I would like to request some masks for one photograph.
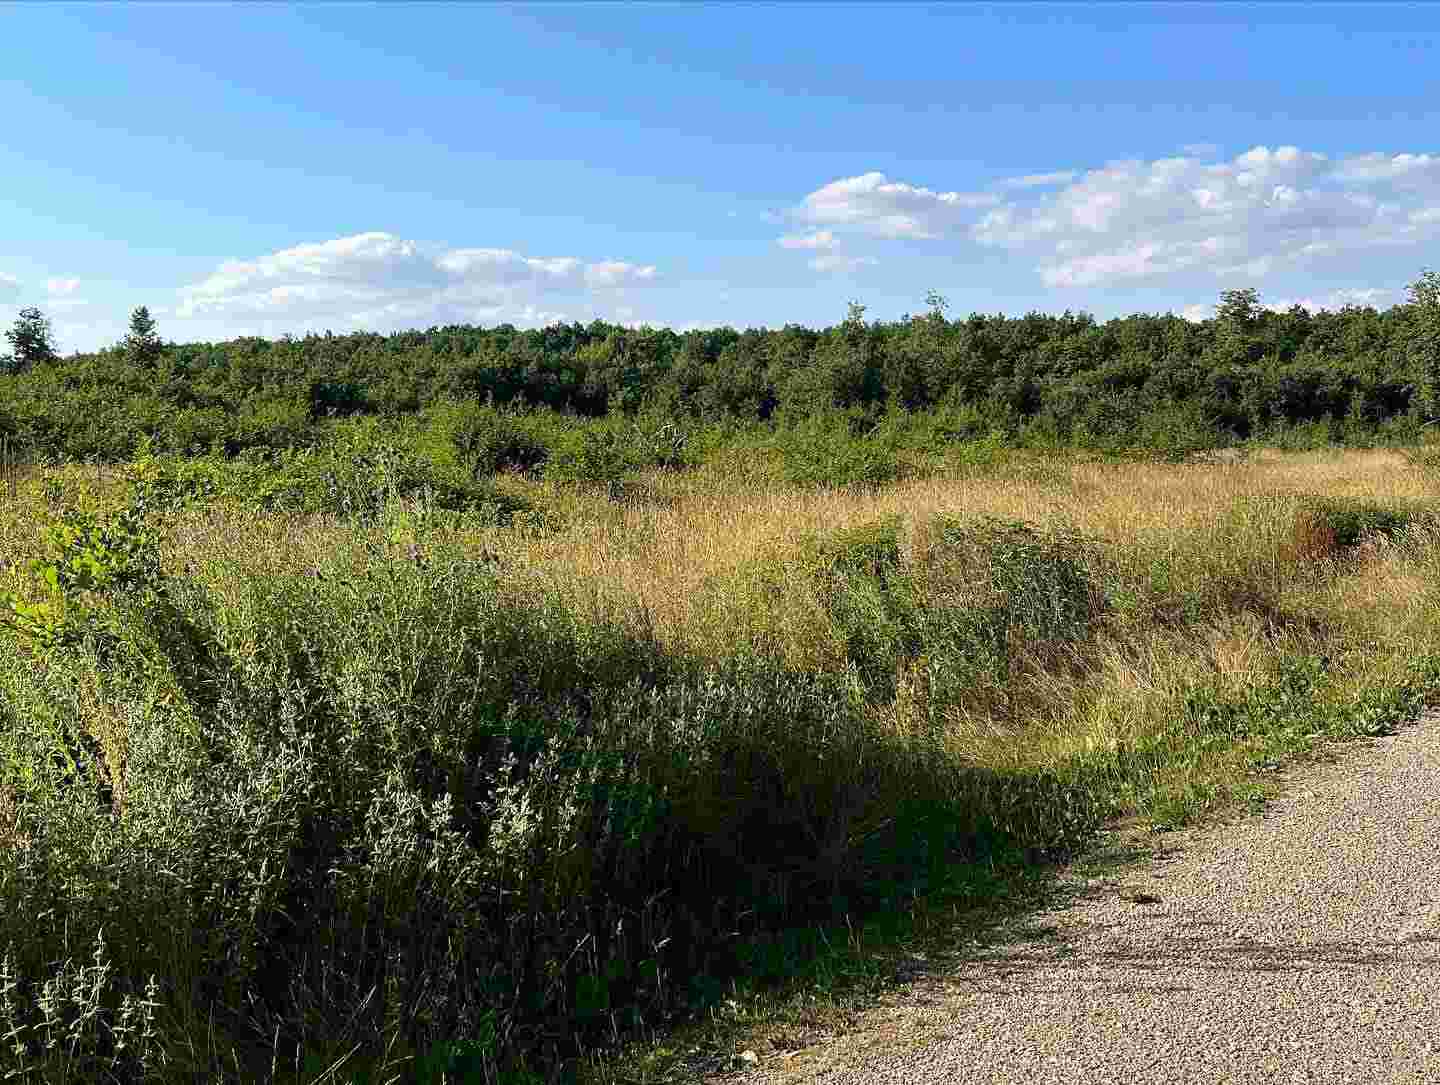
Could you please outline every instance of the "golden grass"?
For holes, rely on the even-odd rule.
[[[1362,639],[1365,629],[1385,623],[1389,637],[1433,629],[1435,594],[1427,574],[1394,546],[1372,545],[1344,569],[1321,576],[1328,554],[1285,554],[1299,497],[1312,495],[1411,502],[1436,497],[1435,480],[1390,450],[1300,453],[1261,452],[1240,463],[1208,464],[1017,463],[988,472],[904,482],[877,490],[806,491],[707,474],[649,477],[645,483],[660,500],[626,505],[541,485],[529,491],[538,501],[563,505],[571,526],[546,537],[488,530],[475,540],[583,607],[644,615],[662,644],[711,656],[767,636],[796,664],[837,666],[839,649],[827,636],[823,611],[796,579],[772,576],[809,536],[898,516],[912,535],[911,547],[925,545],[918,529],[938,514],[1022,520],[1043,527],[1068,526],[1107,544],[1121,565],[1168,555],[1197,591],[1245,568],[1267,570],[1282,603]],[[1016,684],[1009,712],[952,709],[942,741],[947,757],[1000,770],[1059,763],[1151,737],[1168,724],[1162,715],[1186,684],[1205,679],[1233,692],[1265,676],[1286,653],[1316,648],[1315,631],[1281,629],[1255,613],[1236,613],[1197,629],[1173,630],[1133,622],[1106,630],[1084,665],[1073,669],[1030,668]],[[902,676],[899,697],[878,722],[903,733],[913,727],[914,693]],[[321,553],[327,528],[318,537],[294,540],[296,552]],[[769,569],[772,590],[763,596],[754,576]]]
[[[397,530],[390,538],[424,547],[441,540],[496,554],[506,563],[513,591],[543,585],[582,609],[643,621],[667,648],[714,656],[766,637],[797,664],[834,666],[837,650],[813,593],[784,571],[805,538],[894,516],[904,523],[910,555],[927,545],[922,528],[938,514],[1022,520],[1041,527],[1068,526],[1102,543],[1120,568],[1139,577],[1159,557],[1172,561],[1178,577],[1197,593],[1225,584],[1238,570],[1265,571],[1282,600],[1355,630],[1378,623],[1418,634],[1433,617],[1435,595],[1429,575],[1393,545],[1372,544],[1339,575],[1320,575],[1330,554],[1295,546],[1294,512],[1302,495],[1412,502],[1436,497],[1436,479],[1396,451],[1334,451],[1301,453],[1259,451],[1238,462],[1183,464],[1049,461],[1022,454],[995,468],[903,482],[875,490],[801,490],[710,469],[684,475],[651,473],[640,484],[650,499],[621,504],[593,492],[508,478],[503,485],[563,515],[559,532]],[[1053,757],[1074,745],[1111,746],[1142,723],[1193,669],[1238,686],[1264,673],[1283,648],[1278,631],[1253,615],[1241,614],[1211,629],[1181,633],[1134,623],[1110,630],[1079,669],[1031,668],[1016,695],[1023,698],[1030,739],[1015,743],[1015,713],[957,712],[947,741],[971,760]],[[327,516],[297,522],[229,509],[213,509],[180,517],[168,539],[168,566],[236,562],[254,571],[296,572],[322,564],[355,539],[353,527]],[[0,512],[0,541],[10,553],[34,549],[21,541],[27,525]],[[904,703],[892,707],[891,726],[905,727]]]
[[[651,477],[649,485],[669,500],[663,504],[609,505],[600,497],[564,497],[575,520],[569,530],[550,537],[526,538],[502,531],[487,534],[486,545],[560,586],[582,584],[616,601],[644,605],[663,640],[684,643],[703,622],[704,585],[749,563],[792,552],[803,537],[898,515],[911,529],[938,514],[988,516],[1048,526],[1065,524],[1122,548],[1141,540],[1160,547],[1226,546],[1225,518],[1241,498],[1311,494],[1407,501],[1435,495],[1435,484],[1396,452],[1262,453],[1239,465],[1075,464],[1064,468],[1065,487],[1025,479],[1021,471],[909,481],[874,491],[801,491],[774,485],[757,491],[717,476],[693,478]],[[556,500],[556,491],[540,487],[539,500]]]

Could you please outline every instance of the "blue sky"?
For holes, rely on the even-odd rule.
[[[0,3],[0,322],[32,303],[50,315],[62,351],[88,349],[118,340],[133,306],[148,304],[166,337],[181,340],[292,332],[601,319],[674,326],[834,324],[853,298],[885,320],[922,310],[928,290],[946,295],[953,313],[1087,310],[1103,318],[1136,311],[1208,314],[1221,289],[1253,285],[1271,305],[1394,304],[1423,266],[1440,264],[1440,5],[741,5],[282,5]]]

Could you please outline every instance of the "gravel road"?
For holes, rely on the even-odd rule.
[[[748,1085],[893,1085],[934,1082],[1110,1083],[1440,1083],[1440,718],[1429,718],[1387,737],[1337,750],[1338,760],[1298,770],[1280,797],[1256,817],[1175,836],[1160,853],[1108,876],[1065,875],[1072,891],[1063,903],[909,986],[870,1012],[859,1030],[792,1056],[768,1053],[738,1078]]]

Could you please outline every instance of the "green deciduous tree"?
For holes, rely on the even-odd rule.
[[[1410,361],[1419,379],[1422,407],[1431,417],[1440,416],[1440,272],[1426,269],[1408,289],[1411,308],[1411,326],[1406,346]]]
[[[1223,360],[1231,364],[1247,364],[1255,360],[1257,344],[1256,335],[1263,310],[1260,305],[1258,291],[1252,287],[1224,291],[1216,308],[1217,344],[1221,349]]]
[[[7,372],[20,373],[29,371],[38,362],[54,360],[56,356],[49,322],[38,308],[30,307],[21,310],[11,330],[4,334],[11,347],[11,355],[3,363],[3,367]]]

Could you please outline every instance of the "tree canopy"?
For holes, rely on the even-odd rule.
[[[12,328],[4,334],[12,353],[3,362],[5,369],[12,373],[26,373],[39,363],[54,360],[56,356],[49,322],[38,308],[30,307],[21,310]]]
[[[122,344],[128,359],[140,365],[149,366],[158,359],[164,346],[156,331],[156,323],[145,306],[139,306],[132,314],[129,327],[129,333]]]
[[[170,450],[276,448],[314,443],[331,419],[368,414],[400,419],[457,399],[550,409],[582,417],[649,411],[687,422],[792,424],[825,412],[846,412],[858,433],[893,412],[938,417],[955,437],[1001,432],[1015,439],[1096,445],[1119,444],[1177,424],[1222,443],[1311,423],[1331,426],[1338,438],[1360,440],[1440,414],[1440,275],[1427,271],[1412,286],[1408,301],[1384,311],[1360,306],[1321,312],[1268,310],[1254,290],[1225,291],[1211,320],[1139,313],[1102,322],[1085,313],[968,316],[948,319],[945,299],[932,292],[925,313],[891,322],[868,321],[859,302],[832,328],[708,329],[688,331],[572,323],[533,329],[455,325],[389,334],[361,333],[178,344],[161,342],[148,309],[135,310],[127,337],[114,348],[56,360],[42,314],[27,309],[9,334],[18,364],[0,392],[0,426],[38,451],[60,457],[126,459],[142,436]]]

